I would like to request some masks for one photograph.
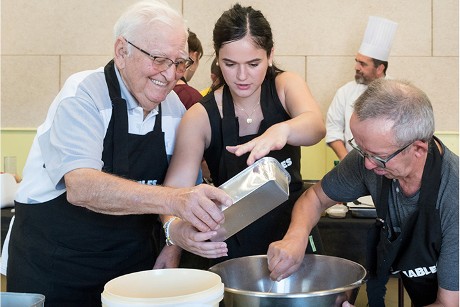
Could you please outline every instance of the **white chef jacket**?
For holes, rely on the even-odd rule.
[[[345,144],[348,152],[352,150],[352,147],[346,142],[353,137],[351,132],[349,123],[353,110],[354,104],[358,97],[367,89],[367,85],[355,83],[357,81],[351,81],[338,89],[328,110],[326,121],[326,129],[327,131],[325,140],[327,144],[337,140],[342,140]]]

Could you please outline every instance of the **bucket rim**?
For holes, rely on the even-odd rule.
[[[127,302],[137,302],[162,303],[181,303],[193,300],[199,297],[205,297],[209,300],[222,299],[224,294],[224,285],[220,276],[216,273],[204,270],[180,268],[170,268],[166,269],[148,270],[130,273],[117,277],[107,282],[101,295],[101,297],[109,300],[115,300]],[[114,293],[109,290],[111,281],[115,282],[127,277],[129,275],[149,275],[153,272],[158,273],[166,273],[170,271],[185,273],[189,273],[192,271],[203,275],[210,276],[215,280],[215,284],[211,287],[195,292],[187,294],[158,297],[145,298],[131,297]]]

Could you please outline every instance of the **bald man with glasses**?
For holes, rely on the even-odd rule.
[[[287,277],[297,269],[302,261],[310,230],[318,221],[323,211],[338,202],[349,202],[370,194],[376,206],[378,218],[370,234],[367,260],[369,273],[380,278],[393,274],[399,274],[414,306],[424,306],[432,304],[446,306],[458,306],[459,268],[459,175],[458,156],[451,152],[434,134],[434,116],[430,101],[423,92],[407,82],[395,80],[378,79],[372,82],[364,93],[356,101],[350,123],[354,138],[348,142],[354,149],[318,183],[304,193],[295,204],[289,229],[283,240],[272,243],[268,250],[269,267],[272,279],[279,280]]]

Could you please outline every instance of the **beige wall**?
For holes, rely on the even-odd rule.
[[[389,62],[388,74],[395,78],[409,79],[424,90],[432,100],[436,115],[436,130],[458,131],[458,0],[389,0],[385,1],[355,0],[291,0],[287,1],[271,0],[239,1],[260,9],[271,23],[275,39],[275,59],[282,68],[295,71],[305,77],[316,99],[325,113],[335,91],[340,85],[353,78],[354,55],[359,47],[369,15],[377,15],[391,19],[399,23]],[[130,0],[44,0],[36,1],[14,0],[3,0],[1,5],[2,31],[1,104],[2,108],[1,127],[37,127],[44,119],[48,106],[65,80],[71,73],[104,65],[112,56],[112,26],[123,9],[136,1]],[[236,1],[222,0],[169,0],[172,6],[183,12],[191,29],[197,33],[204,45],[205,56],[191,84],[199,89],[205,88],[209,81],[209,68],[212,51],[212,28],[217,18]]]
[[[239,3],[252,5],[263,12],[272,25],[275,41],[275,59],[282,68],[294,71],[304,76],[324,113],[338,87],[353,78],[354,55],[359,47],[369,14],[390,18],[399,23],[389,62],[388,74],[395,78],[409,79],[425,91],[431,99],[435,109],[437,130],[458,131],[458,15],[459,9],[457,0],[389,0],[385,1],[355,0],[291,0],[287,1],[271,0],[240,1]],[[104,65],[112,56],[112,27],[118,16],[134,0],[43,0],[37,1],[15,0],[3,0],[1,4],[2,31],[1,60],[2,85],[1,92],[1,127],[36,127],[43,121],[49,104],[65,80],[71,73]],[[204,45],[205,56],[191,84],[199,89],[205,88],[209,82],[209,69],[212,52],[212,29],[217,18],[236,1],[222,0],[169,0],[172,6],[183,12],[190,28],[197,33]]]
[[[239,0],[242,5],[250,5],[262,11],[272,25],[275,42],[275,60],[281,68],[297,72],[306,79],[314,95],[325,114],[336,89],[353,78],[354,57],[362,38],[370,14],[385,17],[399,23],[389,62],[388,74],[394,78],[408,79],[425,91],[432,100],[436,118],[436,130],[458,132],[459,79],[458,74],[458,24],[459,5],[457,0],[325,0],[251,0]],[[41,0],[37,1],[15,0],[1,0],[1,128],[35,128],[43,122],[49,105],[66,79],[71,73],[104,65],[112,57],[112,26],[124,8],[137,1],[131,0]],[[204,45],[205,55],[190,85],[202,90],[209,85],[209,68],[212,55],[212,31],[214,23],[223,11],[231,7],[237,0],[168,0],[171,5],[182,12],[189,26],[199,37]],[[322,142],[316,146],[321,157],[313,156],[322,163],[329,165],[325,157],[330,155]],[[311,166],[318,167],[316,162]]]

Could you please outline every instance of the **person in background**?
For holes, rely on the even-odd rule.
[[[202,97],[201,93],[197,90],[189,85],[187,84],[192,78],[195,72],[198,68],[200,59],[203,55],[203,50],[201,42],[198,38],[196,34],[188,29],[188,37],[187,41],[189,52],[189,57],[194,61],[192,65],[188,67],[182,78],[178,80],[176,85],[173,89],[179,97],[187,110],[194,104],[199,101]],[[202,169],[198,175],[196,183],[197,184],[204,182],[208,183],[209,173],[207,166],[204,161],[202,164]]]
[[[114,58],[105,67],[72,75],[52,103],[45,122],[39,127],[24,169],[22,181],[17,192],[15,204],[16,214],[10,237],[7,273],[7,291],[45,294],[47,307],[60,306],[101,306],[101,295],[104,285],[113,278],[129,273],[153,268],[156,256],[152,238],[152,228],[159,214],[175,214],[205,233],[213,233],[224,218],[218,204],[231,203],[231,198],[222,191],[208,185],[177,189],[161,186],[174,145],[176,128],[186,110],[172,89],[192,63],[187,50],[187,30],[182,16],[162,1],[137,2],[120,16],[114,27]]]
[[[182,78],[178,80],[174,90],[186,108],[188,109],[202,98],[202,96],[199,91],[187,84],[192,78],[199,65],[199,61],[203,55],[203,50],[201,42],[195,33],[189,30],[188,31],[188,41],[189,57],[193,60],[193,64],[189,67],[187,69]]]
[[[219,83],[218,76],[220,75],[219,68],[217,64],[217,58],[214,58],[211,64],[210,69],[210,75],[211,83],[210,87],[207,88],[199,92],[202,96],[206,96],[208,94],[212,91],[212,87],[217,84]]]
[[[283,240],[272,243],[268,251],[269,267],[272,279],[279,280],[287,277],[297,269],[302,261],[309,232],[318,221],[322,212],[339,201],[351,201],[365,195],[371,195],[376,205],[378,219],[368,239],[368,270],[371,275],[384,276],[399,274],[414,306],[459,306],[459,159],[434,134],[435,125],[432,106],[426,94],[406,81],[380,79],[372,82],[355,103],[350,125],[353,136],[348,142],[354,149],[318,183],[304,193],[295,204],[289,229]]]
[[[178,264],[181,248],[211,259],[210,265],[232,258],[266,253],[270,243],[282,238],[289,224],[292,207],[296,199],[303,191],[303,183],[300,172],[300,146],[310,146],[319,142],[325,136],[325,128],[320,109],[304,80],[296,74],[280,70],[274,63],[274,44],[270,25],[261,12],[249,6],[244,7],[236,3],[232,8],[224,12],[215,25],[213,32],[213,40],[217,63],[220,68],[219,83],[213,86],[213,91],[188,110],[180,124],[175,151],[164,184],[176,187],[188,187],[193,185],[203,155],[208,164],[213,182],[217,187],[262,157],[269,156],[278,160],[291,175],[290,199],[223,242],[206,242],[207,237],[197,232],[188,238],[179,235],[193,226],[177,217],[163,217],[163,221],[168,221],[170,239],[174,245],[165,247],[157,261],[156,267],[170,267]],[[321,244],[317,235],[309,246],[309,252],[315,252],[315,244]],[[222,243],[228,250],[225,256],[219,253]]]
[[[388,59],[394,37],[397,27],[397,23],[380,17],[370,16],[363,40],[355,59],[355,80],[348,83],[338,89],[328,110],[326,120],[326,128],[327,132],[325,142],[333,149],[339,160],[343,160],[346,155],[352,148],[346,141],[352,137],[349,125],[350,118],[353,111],[353,105],[356,100],[365,90],[370,82],[376,79],[385,78],[388,65]]]

